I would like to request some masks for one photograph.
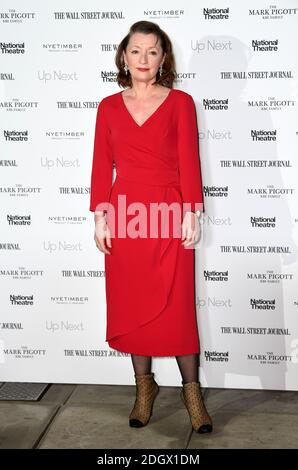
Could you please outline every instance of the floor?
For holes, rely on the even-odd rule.
[[[154,404],[153,414],[148,425],[142,428],[131,428],[128,424],[128,416],[133,406],[136,386],[102,385],[51,384],[39,401],[0,401],[0,449],[27,449],[31,448],[52,449],[196,449],[218,448],[270,449],[274,448],[289,449],[298,448],[298,392],[228,389],[202,389],[207,408],[213,420],[214,431],[210,434],[202,435],[192,432],[188,414],[179,395],[181,387],[160,387],[160,391]]]

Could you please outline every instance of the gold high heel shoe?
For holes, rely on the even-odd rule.
[[[204,433],[211,432],[213,429],[212,421],[206,409],[203,399],[200,387],[200,382],[191,382],[183,384],[181,392],[181,398],[187,409],[194,430],[198,433]]]
[[[137,375],[135,373],[136,389],[136,397],[135,401],[134,406],[129,416],[129,425],[132,427],[142,427],[146,425],[149,421],[152,414],[152,410],[154,401],[159,391],[159,387],[154,378],[154,373],[149,373],[151,374]]]

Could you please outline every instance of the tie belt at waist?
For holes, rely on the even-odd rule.
[[[128,169],[118,168],[116,170],[116,176],[120,178],[129,182],[142,184],[143,185],[161,186],[172,187],[180,188],[180,181],[178,169],[171,169],[163,170],[152,168],[139,168],[133,167],[132,169],[126,168]]]

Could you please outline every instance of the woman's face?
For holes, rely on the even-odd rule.
[[[134,33],[131,37],[126,49],[126,53],[123,51],[124,61],[128,66],[132,79],[138,81],[145,81],[147,82],[155,78],[160,65],[163,61],[165,56],[162,51],[159,38],[153,34]],[[145,71],[139,70],[139,68],[147,69]]]

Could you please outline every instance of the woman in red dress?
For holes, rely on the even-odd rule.
[[[212,431],[212,421],[204,404],[198,376],[200,346],[195,307],[194,246],[200,235],[198,218],[204,209],[198,146],[198,134],[195,105],[192,96],[181,90],[173,89],[175,69],[171,42],[165,32],[152,22],[142,21],[133,24],[128,34],[119,44],[116,56],[118,71],[117,81],[120,86],[129,88],[101,99],[97,110],[91,183],[90,211],[95,212],[95,243],[105,255],[107,317],[106,340],[111,348],[131,354],[136,384],[136,398],[129,420],[130,426],[139,427],[148,424],[159,388],[151,371],[151,356],[175,356],[182,376],[181,398],[186,406],[194,430],[201,433]],[[116,169],[116,179],[112,185],[113,165]],[[153,212],[157,207],[161,208],[159,213]]]

